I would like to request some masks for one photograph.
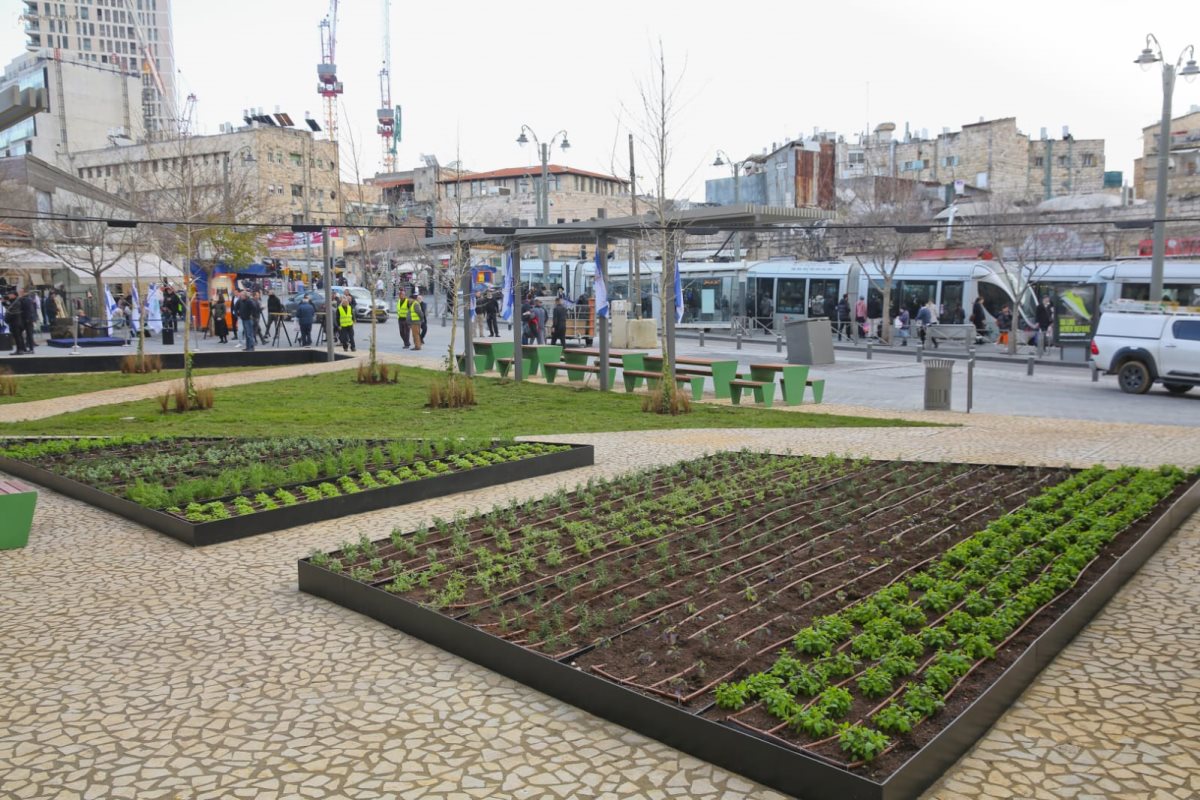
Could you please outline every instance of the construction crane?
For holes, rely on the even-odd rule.
[[[399,109],[392,107],[390,74],[391,60],[390,13],[390,0],[383,0],[383,65],[379,74],[380,86],[380,104],[377,110],[377,131],[382,138],[382,164],[384,173],[395,172],[397,145],[399,137],[398,125]]]
[[[318,93],[324,100],[326,112],[326,130],[330,140],[337,142],[337,99],[343,92],[343,84],[338,80],[336,62],[336,36],[338,0],[330,0],[330,11],[320,24],[321,60],[317,67],[319,81]]]
[[[186,137],[192,135],[192,123],[195,109],[198,99],[196,93],[190,93],[187,96],[183,111],[180,116],[179,125],[179,132],[181,137]]]
[[[132,21],[142,58],[142,62],[144,133],[147,138],[153,138],[157,135],[162,135],[163,131],[153,131],[153,100],[158,99],[161,103],[165,118],[174,119],[176,111],[175,98],[169,95],[157,65],[156,53],[143,27],[139,13],[135,7],[133,0],[124,0],[124,5],[127,10],[127,18]]]

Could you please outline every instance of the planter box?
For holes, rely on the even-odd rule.
[[[570,445],[571,449],[499,464],[448,473],[432,477],[294,505],[223,520],[193,522],[153,509],[58,475],[26,462],[0,457],[0,470],[127,518],[193,546],[204,546],[310,523],[433,498],[591,465],[595,462],[592,445]]]
[[[302,559],[298,566],[299,589],[354,610],[575,706],[780,791],[812,800],[897,800],[916,797],[938,779],[1001,716],[1037,676],[1187,517],[1200,508],[1200,483],[1193,483],[1113,564],[1025,650],[1009,668],[949,725],[882,783],[830,764],[815,756],[791,750],[722,723],[704,719],[677,706],[638,693],[570,666],[568,657],[558,661],[493,636],[474,627]]]
[[[287,366],[327,362],[325,350],[273,348],[261,348],[249,353],[240,350],[199,352],[192,355],[194,368],[263,367]],[[135,343],[126,351],[114,354],[90,354],[67,357],[61,356],[22,356],[18,358],[3,358],[8,352],[0,353],[0,361],[17,375],[60,373],[118,372],[125,356],[137,354]],[[163,369],[183,369],[183,354],[176,353],[147,353],[162,358]],[[334,360],[346,360],[350,355],[337,352]]]

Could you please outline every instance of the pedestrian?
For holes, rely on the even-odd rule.
[[[268,343],[263,321],[263,316],[266,311],[260,290],[253,291],[253,299],[259,312],[253,320],[253,325],[256,334],[259,340],[264,346]]]
[[[312,326],[316,317],[317,310],[315,305],[312,301],[309,294],[305,294],[297,305],[295,315],[300,331],[300,345],[304,347],[311,346],[313,343],[311,334]]]
[[[414,290],[414,294],[409,304],[410,334],[412,339],[414,351],[421,350],[427,323],[425,305],[418,292]]]
[[[20,300],[15,287],[9,287],[6,293],[4,304],[5,322],[12,337],[15,349],[10,355],[21,355],[25,353],[24,342],[24,319]]]
[[[845,333],[847,339],[851,338],[849,328],[850,311],[851,312],[847,294],[843,294],[836,307],[837,333],[838,341],[843,340],[843,333]]]
[[[38,316],[38,301],[36,296],[28,286],[24,290],[20,299],[22,329],[24,337],[24,349],[26,353],[33,354],[35,345],[34,334]]]
[[[226,302],[224,292],[221,292],[212,306],[211,311],[211,317],[213,321],[213,326],[214,334],[218,337],[219,343],[226,344],[229,331],[226,319]]]
[[[910,315],[908,309],[903,307],[895,322],[895,326],[902,346],[907,346],[910,333]]]
[[[482,291],[476,291],[474,295],[474,319],[475,337],[481,340],[484,336],[484,327],[486,312],[486,303]]]
[[[861,337],[869,335],[869,330],[866,326],[867,320],[867,304],[863,298],[859,297],[855,304],[855,320],[857,333]]]
[[[1002,307],[996,319],[999,333],[998,344],[1003,345],[1007,345],[1011,334],[1012,324],[1012,316],[1010,308],[1007,304]]]
[[[548,319],[548,312],[542,305],[540,298],[535,298],[533,302],[533,314],[537,322],[536,335],[536,340],[538,344],[546,344],[546,331]]]
[[[567,328],[567,310],[563,302],[562,296],[556,299],[553,311],[550,344],[552,345],[558,342],[564,347],[567,345],[565,340]]]
[[[247,353],[255,351],[256,335],[255,322],[261,314],[261,310],[257,302],[253,299],[248,291],[243,290],[237,306],[237,313],[241,323],[241,329],[245,344],[244,348]]]
[[[396,311],[400,335],[403,342],[403,349],[410,349],[410,333],[411,321],[410,306],[411,302],[407,296],[406,291],[402,288],[398,290],[398,299],[396,305]]]
[[[268,314],[267,332],[269,336],[273,324],[278,334],[278,328],[283,325],[284,320],[286,313],[282,300],[278,297],[273,289],[268,291],[267,310]]]
[[[917,317],[919,338],[922,344],[926,344],[927,328],[932,325],[937,324],[938,318],[936,307],[933,300],[930,300],[918,310]],[[935,349],[938,347],[937,341],[930,334],[929,339]]]
[[[500,302],[496,292],[493,291],[488,293],[485,305],[485,315],[489,336],[495,338],[499,338],[498,314]]]
[[[337,307],[337,315],[336,320],[338,328],[338,337],[344,352],[348,350],[355,351],[356,347],[354,339],[354,310],[351,304],[349,294],[343,293],[340,303]]]
[[[1051,345],[1052,341],[1051,333],[1055,317],[1052,301],[1049,296],[1045,296],[1037,308],[1035,318],[1037,329],[1034,341],[1030,343],[1037,345],[1043,350]]]
[[[384,297],[385,289],[385,283],[382,277],[378,277],[376,283],[376,296],[381,299]]]
[[[981,343],[986,335],[987,329],[987,314],[981,297],[976,297],[973,304],[970,319],[976,330],[976,339],[977,343]]]

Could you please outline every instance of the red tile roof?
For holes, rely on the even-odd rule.
[[[505,178],[517,178],[528,175],[537,177],[540,173],[540,165],[534,165],[527,167],[521,167],[507,168],[485,172],[466,173],[456,178],[443,178],[438,183],[468,182],[478,180],[485,180]],[[560,165],[550,164],[547,171],[551,174],[570,174],[618,182],[624,184],[629,181],[618,177]]]

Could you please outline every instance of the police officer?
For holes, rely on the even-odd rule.
[[[410,307],[411,303],[405,290],[402,288],[398,290],[398,297],[396,308],[400,335],[402,339],[404,349],[410,349],[410,328],[411,322]]]
[[[337,308],[338,334],[344,351],[348,350],[356,351],[354,336],[354,325],[355,319],[354,310],[350,303],[349,293],[343,293],[341,303]]]
[[[412,350],[420,350],[422,347],[424,327],[424,307],[419,295],[414,292],[413,298],[409,301],[409,312],[410,328],[413,344]]]

